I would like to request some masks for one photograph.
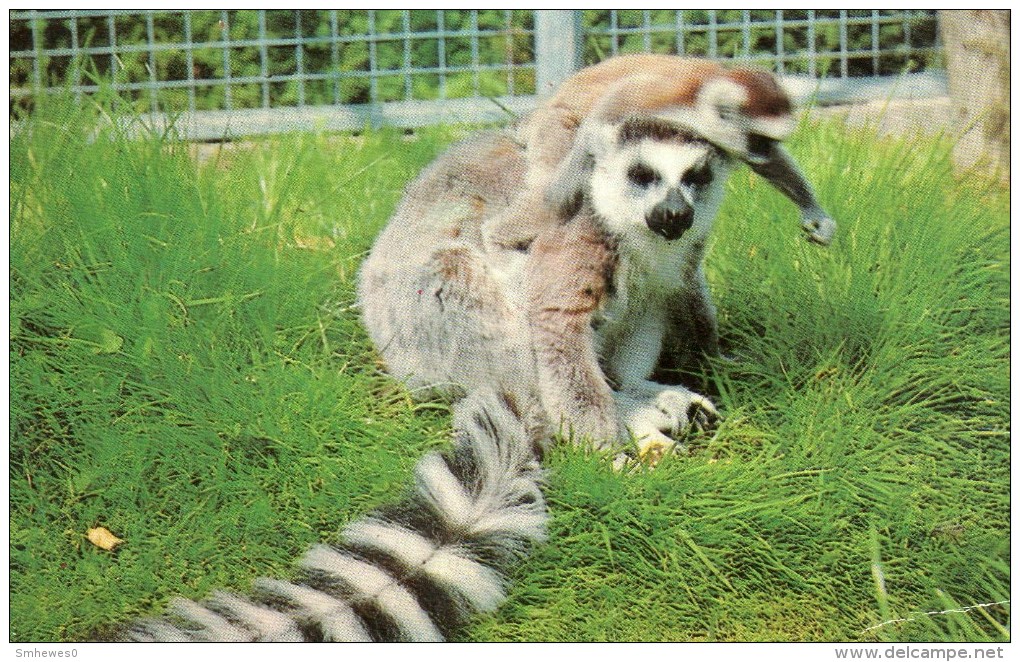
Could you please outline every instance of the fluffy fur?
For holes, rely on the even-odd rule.
[[[528,148],[528,187],[511,208],[488,220],[483,230],[486,242],[496,248],[525,248],[543,229],[571,215],[590,164],[590,146],[602,140],[602,134],[631,115],[657,117],[674,126],[684,126],[751,167],[793,201],[800,210],[802,227],[811,241],[828,245],[834,236],[836,224],[821,207],[805,177],[779,142],[786,139],[795,126],[792,104],[771,74],[757,69],[729,68],[708,60],[653,54],[618,56],[582,70],[563,83],[557,91],[521,123],[519,138]]]

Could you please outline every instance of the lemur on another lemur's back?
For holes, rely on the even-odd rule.
[[[731,69],[710,60],[653,54],[635,54],[613,58],[584,69],[570,77],[521,124],[518,134],[528,151],[528,188],[505,213],[488,220],[484,232],[487,243],[507,248],[525,248],[544,227],[555,224],[562,207],[570,205],[577,195],[576,176],[588,167],[587,147],[593,135],[620,122],[629,114],[651,115],[689,129],[748,165],[795,203],[800,211],[802,227],[813,242],[830,244],[837,226],[816,200],[812,188],[779,142],[787,138],[794,127],[791,102],[771,74],[761,70],[737,67]]]
[[[415,485],[408,499],[350,524],[335,543],[315,546],[300,562],[297,580],[259,579],[250,598],[220,591],[200,603],[176,598],[167,617],[138,621],[123,633],[126,638],[163,641],[440,640],[473,613],[492,610],[503,600],[507,571],[525,549],[544,538],[547,518],[537,460],[557,429],[598,449],[627,448],[636,440],[650,459],[668,451],[688,426],[706,423],[716,412],[709,400],[680,386],[659,385],[650,379],[661,357],[698,348],[699,324],[715,323],[700,269],[706,239],[730,165],[728,156],[699,138],[653,118],[631,118],[594,148],[594,163],[575,217],[541,234],[527,251],[493,255],[481,240],[481,224],[511,203],[527,166],[523,150],[505,133],[482,134],[449,149],[414,182],[361,268],[358,293],[365,325],[388,370],[419,396],[453,400],[455,442],[449,454],[429,453],[415,467]]]
[[[407,499],[351,523],[334,543],[318,545],[302,558],[296,580],[257,579],[252,598],[219,591],[200,603],[177,599],[167,617],[136,622],[123,635],[145,640],[282,641],[440,640],[474,613],[494,610],[504,598],[507,571],[528,547],[544,538],[547,518],[538,459],[557,431],[576,442],[616,452],[633,447],[651,462],[675,446],[688,427],[707,425],[717,414],[710,400],[685,388],[654,382],[659,366],[681,364],[686,354],[718,352],[716,322],[702,267],[708,235],[734,161],[734,148],[720,148],[724,131],[693,131],[691,118],[644,111],[606,89],[592,97],[592,105],[618,109],[597,121],[580,119],[575,172],[558,172],[566,194],[555,223],[540,227],[524,251],[487,241],[482,231],[517,205],[521,186],[545,160],[505,132],[484,133],[450,147],[412,183],[360,269],[357,296],[366,329],[389,372],[418,396],[453,400],[454,445],[448,454],[429,453],[416,464],[414,485]]]

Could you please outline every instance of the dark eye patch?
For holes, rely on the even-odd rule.
[[[711,169],[707,165],[688,171],[682,176],[681,181],[684,185],[698,187],[704,186],[708,184],[712,181],[713,175]]]
[[[657,171],[643,163],[636,163],[629,168],[627,172],[628,180],[635,185],[644,188],[661,181],[661,177]]]

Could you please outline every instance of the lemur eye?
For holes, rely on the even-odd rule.
[[[645,188],[653,184],[658,183],[661,179],[659,173],[643,163],[638,163],[631,166],[627,172],[627,176],[630,182],[638,187]]]
[[[680,180],[684,185],[696,187],[701,187],[710,183],[713,177],[711,169],[707,166],[702,167],[686,172]]]

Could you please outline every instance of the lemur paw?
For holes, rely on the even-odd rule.
[[[620,393],[616,395],[622,422],[636,443],[638,459],[644,464],[655,466],[665,455],[676,450],[683,450],[683,445],[678,441],[686,431],[692,428],[704,430],[720,417],[714,405],[705,397],[680,387],[666,387],[655,385],[656,390],[649,389],[652,397],[641,397],[647,394]]]
[[[823,213],[818,214],[803,214],[801,221],[801,227],[807,235],[808,240],[823,245],[829,245],[834,237],[837,226],[835,221]]]
[[[714,421],[720,418],[718,411],[708,399],[701,395],[685,389],[675,388],[668,388],[659,392],[654,399],[654,405],[671,421],[672,427],[667,431],[674,435],[679,434],[691,427],[701,430],[707,429]]]

